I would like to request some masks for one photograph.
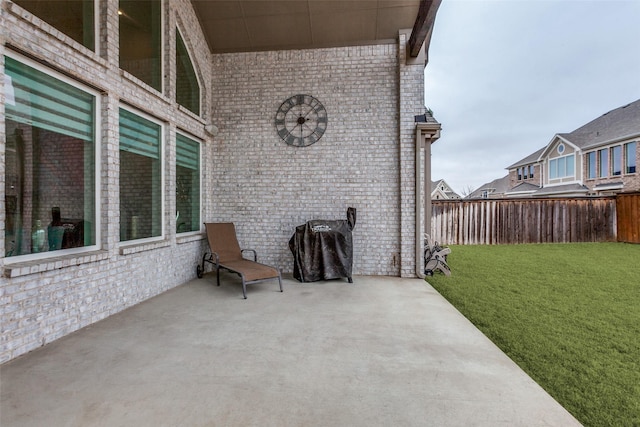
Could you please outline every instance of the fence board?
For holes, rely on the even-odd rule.
[[[640,243],[640,193],[625,193],[617,195],[616,208],[618,213],[617,226],[618,241],[632,243]]]
[[[617,197],[536,199],[449,200],[432,200],[432,233],[435,240],[443,244],[506,244],[527,243],[616,241],[616,232],[620,233],[620,223],[616,229],[616,208],[635,213],[629,215],[636,221],[623,226],[631,233],[629,239],[640,239],[640,219],[638,215],[640,203],[640,192],[635,197],[615,203]]]

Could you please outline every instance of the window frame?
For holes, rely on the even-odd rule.
[[[158,138],[159,148],[159,154],[158,165],[160,172],[159,182],[160,182],[160,219],[160,235],[156,236],[137,238],[138,239],[121,240],[121,234],[118,240],[118,247],[123,247],[132,246],[161,241],[165,240],[166,236],[165,212],[166,210],[165,196],[166,192],[165,153],[166,123],[159,119],[143,111],[130,106],[124,103],[120,103],[118,111],[118,125],[120,122],[120,109],[124,110],[159,125],[160,133]],[[123,170],[120,160],[120,129],[118,132],[118,155],[119,171]],[[120,177],[121,172],[119,172],[118,181],[118,187],[120,192],[121,184]],[[119,207],[119,221],[122,222],[121,211],[121,207]],[[119,200],[122,200],[120,195]]]
[[[597,150],[598,170],[598,178],[608,178],[609,168],[609,150],[606,148]]]
[[[623,156],[622,145],[617,145],[610,147],[610,176],[613,177],[621,176],[623,173]]]
[[[585,154],[586,160],[586,171],[587,179],[596,179],[598,174],[598,158],[597,151],[591,151]]]
[[[177,136],[180,135],[198,144],[198,181],[199,185],[198,198],[198,229],[181,232],[178,232],[177,228],[178,224],[176,222],[176,235],[181,236],[187,236],[191,234],[198,234],[203,231],[202,210],[203,194],[202,190],[203,182],[202,166],[203,154],[203,141],[193,137],[184,132],[178,130],[176,133],[176,158],[174,175],[176,179],[176,187],[174,192],[175,206],[177,211],[177,178],[178,156],[178,151],[177,147],[178,143]]]
[[[548,177],[549,181],[554,180],[562,180],[573,177],[575,180],[575,152],[567,155],[549,159],[549,170]],[[567,162],[569,158],[572,158],[571,162]],[[562,175],[560,174],[561,170],[562,166]]]
[[[94,151],[93,155],[94,181],[94,201],[93,205],[94,219],[93,217],[95,242],[91,245],[13,256],[4,256],[4,262],[8,265],[26,261],[44,260],[67,255],[82,254],[98,250],[102,247],[101,179],[102,166],[101,161],[101,149],[102,119],[101,109],[102,97],[101,93],[93,88],[28,58],[6,49],[3,55],[41,72],[54,79],[58,80],[92,96],[94,100],[93,123],[93,139]],[[8,76],[5,72],[5,104],[9,98],[6,84]],[[7,242],[3,235],[5,250],[7,249]],[[6,210],[2,218],[6,222]],[[6,167],[5,169],[5,181],[6,179]]]
[[[630,141],[632,142],[625,143],[623,152],[624,158],[624,168],[623,170],[625,175],[629,175],[637,173],[637,159],[636,161],[637,155],[637,141]],[[631,146],[634,146],[633,150],[630,149]],[[630,167],[634,169],[630,172]],[[633,160],[633,164],[631,164],[631,159]]]
[[[166,9],[165,0],[155,0],[155,2],[159,3],[158,7],[159,11],[158,33],[159,39],[159,48],[158,81],[158,87],[144,80],[136,74],[122,67],[120,52],[121,38],[121,28],[118,32],[118,65],[119,69],[130,75],[150,88],[163,94],[165,93],[165,30],[165,11]],[[116,0],[118,3],[118,10],[120,13],[121,7],[120,0]],[[137,1],[135,0],[124,0],[127,1]],[[118,19],[122,19],[119,15]]]
[[[18,2],[15,2],[16,5],[41,20],[67,37],[87,49],[95,53],[100,52],[100,15],[99,11],[100,7],[100,0],[84,0],[93,4],[93,11],[92,16],[93,22],[92,47],[88,47],[84,42],[76,40],[75,38],[67,33],[62,29],[49,22],[46,17],[39,16],[23,6]]]
[[[175,92],[176,103],[199,117],[202,115],[203,96],[202,83],[199,74],[197,70],[195,61],[193,60],[193,56],[187,44],[180,28],[176,25],[175,57],[176,55],[176,76],[175,83],[176,87]],[[198,88],[198,111],[196,112],[178,102],[178,75],[177,71],[178,51],[178,35],[180,36],[182,43],[184,47],[190,63]]]

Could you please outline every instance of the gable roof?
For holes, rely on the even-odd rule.
[[[431,181],[431,192],[432,196],[436,191],[438,191],[445,195],[447,198],[452,199],[460,198],[460,194],[459,196],[444,179],[440,179],[435,181]],[[440,185],[444,183],[445,191],[440,190]]]
[[[522,159],[506,168],[508,170],[516,168],[520,166],[527,165],[533,163],[534,163],[540,160],[540,156],[547,147],[547,146],[541,148],[535,152]]]
[[[528,194],[532,194],[538,192],[541,188],[537,185],[527,182],[523,182],[506,191],[505,194],[511,196],[515,196]]]
[[[640,99],[636,101],[610,111],[582,126],[570,133],[565,134],[563,133],[557,135],[564,138],[580,148],[585,149],[606,144],[640,135]]]
[[[488,183],[485,183],[465,197],[467,199],[471,199],[482,198],[482,193],[485,191],[489,192],[489,194],[504,194],[509,188],[509,175],[494,180]]]

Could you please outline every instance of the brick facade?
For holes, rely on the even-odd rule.
[[[631,192],[640,191],[640,171],[636,170],[636,172],[632,174],[628,174],[623,170],[622,175],[595,178],[591,179],[587,177],[588,171],[588,157],[585,153],[581,159],[584,180],[584,185],[588,187],[591,192],[596,192],[596,187],[600,185],[605,185],[615,183],[623,183],[623,192]],[[626,142],[636,141],[635,164],[640,166],[640,140],[633,140],[631,141],[624,141]],[[596,156],[596,163],[598,170],[600,166],[598,156]],[[614,194],[621,191],[617,190],[611,193]],[[606,147],[600,147],[609,149],[610,145]]]
[[[540,164],[532,164],[534,171],[533,178],[529,178],[528,174],[526,179],[522,178],[518,180],[518,169],[522,169],[522,165],[518,168],[509,170],[509,189],[513,188],[518,185],[522,183],[527,183],[538,186],[542,186],[542,182],[541,169]],[[527,165],[525,170],[528,170],[529,165]]]
[[[210,107],[210,54],[189,1],[168,1],[165,16],[166,35],[175,35],[175,26],[179,25],[188,47],[192,51],[203,87],[203,113],[201,118],[176,105],[172,99],[174,67],[173,39],[165,43],[165,95],[150,88],[118,68],[117,2],[101,2],[100,48],[96,52],[90,51],[36,17],[8,1],[0,1],[0,26],[3,34],[9,35],[11,47],[0,44],[0,57],[4,66],[4,54],[8,51],[23,53],[52,69],[100,91],[100,170],[100,212],[98,228],[102,236],[100,251],[15,263],[9,257],[2,260],[4,275],[0,280],[0,364],[192,279],[195,275],[195,266],[207,246],[201,235],[175,236],[175,199],[175,129],[184,129],[209,146],[212,138],[203,131]],[[165,205],[164,222],[165,238],[159,242],[128,246],[120,246],[119,197],[119,146],[118,113],[120,102],[124,102],[165,122],[165,183],[163,194]],[[66,146],[65,151],[43,153],[48,162],[68,161],[70,156],[79,156],[79,147]],[[0,139],[4,153],[6,137],[4,106],[3,102],[0,106]],[[81,215],[77,210],[78,203],[70,202],[60,206],[63,216]],[[49,218],[51,206],[42,206],[38,216]],[[4,163],[0,191],[5,192]],[[2,226],[4,230],[4,204],[0,204]],[[4,254],[8,244],[2,239],[0,245]],[[57,178],[47,174],[41,180]],[[70,186],[70,199],[74,190]]]
[[[398,103],[398,46],[379,45],[303,51],[285,51],[218,55],[213,57],[213,120],[220,130],[213,146],[212,194],[212,213],[208,221],[235,221],[241,242],[249,242],[263,254],[265,261],[276,265],[285,271],[291,271],[293,261],[287,244],[295,227],[312,219],[346,219],[346,209],[350,206],[357,208],[357,223],[354,233],[354,274],[415,275],[413,212],[415,208],[415,169],[413,165],[415,130],[413,115],[421,111],[423,67],[406,72],[412,79],[402,76],[403,86],[413,85],[408,95],[419,99],[404,115],[402,140],[399,144]],[[328,113],[328,128],[319,142],[307,147],[290,147],[278,137],[274,124],[275,112],[283,101],[295,94],[310,94],[322,102]],[[401,248],[401,234],[410,235],[408,249]]]
[[[1,260],[5,275],[0,281],[0,364],[194,278],[196,265],[208,246],[202,234],[176,235],[175,205],[175,132],[184,132],[202,141],[202,221],[235,221],[241,244],[255,248],[264,260],[290,273],[293,261],[287,245],[295,226],[316,218],[343,219],[349,205],[358,209],[358,219],[354,234],[354,275],[415,276],[415,126],[412,116],[423,113],[423,64],[405,66],[404,35],[398,45],[378,45],[310,50],[211,55],[189,1],[175,0],[165,3],[163,92],[156,91],[118,67],[117,2],[100,2],[99,49],[94,53],[12,3],[0,0],[0,26],[3,34],[10,34],[11,47],[0,44],[0,66],[7,50],[25,54],[48,67],[100,91],[99,184],[100,212],[96,226],[102,240],[98,251],[16,263],[7,258]],[[120,245],[120,169],[118,111],[122,102],[164,122],[164,187],[163,240]],[[286,98],[301,93],[312,95],[323,103],[330,117],[326,133],[316,144],[303,148],[289,147],[277,136],[274,125],[275,111]],[[200,117],[175,104],[175,29],[177,25],[193,58],[202,91]],[[5,150],[4,102],[0,106],[0,152]],[[210,121],[221,130],[214,138],[203,130]],[[0,220],[4,228],[4,204],[0,204]],[[3,238],[0,247],[7,249]]]

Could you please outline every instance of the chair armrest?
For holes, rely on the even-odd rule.
[[[256,262],[257,262],[257,254],[255,250],[253,249],[241,249],[241,253],[244,254],[245,251],[254,253],[253,254],[253,261]]]

